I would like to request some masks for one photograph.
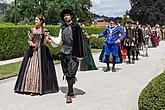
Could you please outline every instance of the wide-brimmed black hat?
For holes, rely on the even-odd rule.
[[[63,21],[64,21],[64,15],[67,14],[71,14],[69,15],[74,16],[73,11],[69,9],[65,9],[61,12],[60,16]]]

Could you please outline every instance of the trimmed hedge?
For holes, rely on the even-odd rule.
[[[90,44],[91,48],[100,48],[98,49],[102,48],[104,39],[104,36],[103,38],[99,38],[99,39],[95,37],[94,37],[90,39]],[[105,28],[103,27],[84,27],[84,31],[85,29],[89,35],[94,34],[99,34],[103,32]]]
[[[0,25],[0,60],[4,60],[14,58],[23,56],[25,52],[28,47],[27,39],[28,40],[27,32],[30,28],[34,27],[33,25],[27,26],[21,25],[16,26],[12,25]],[[84,28],[88,33],[90,35],[94,33],[99,33],[103,32],[104,28],[90,27],[84,27]],[[50,31],[50,35],[55,36],[57,36],[59,31],[59,26],[57,26],[49,25],[50,26],[44,26]],[[92,47],[101,48],[101,47],[103,43],[103,38],[100,40],[99,40],[96,38],[92,38],[90,42]],[[48,45],[50,49],[50,50],[53,54],[53,55],[57,60],[59,57],[59,48],[53,48],[52,46]]]
[[[140,95],[138,103],[139,110],[165,110],[165,72],[163,73],[152,80],[143,90]]]
[[[13,58],[23,56],[24,54],[24,53],[28,47],[28,43],[27,42],[28,38],[27,33],[30,28],[34,26],[0,26],[0,60],[4,60]],[[49,29],[50,30],[50,34],[54,36],[57,36],[57,34],[59,30],[60,29],[56,26],[46,26],[45,28]],[[54,54],[55,53],[60,49],[55,49],[50,46],[49,46],[51,50],[51,52],[52,50]]]

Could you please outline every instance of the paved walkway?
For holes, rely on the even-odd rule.
[[[165,42],[161,42],[160,47],[154,48],[149,49],[149,57],[140,57],[140,60],[133,65],[121,64],[116,65],[118,71],[114,73],[110,72],[103,73],[102,68],[106,66],[98,61],[99,54],[94,54],[94,57],[99,70],[93,71],[82,72],[78,72],[77,77],[78,77],[78,81],[75,86],[76,99],[75,97],[72,104],[66,104],[65,101],[64,96],[66,92],[66,82],[62,80],[62,74],[60,65],[56,65],[56,70],[59,82],[60,88],[60,92],[53,94],[49,94],[41,96],[32,96],[16,94],[12,91],[15,83],[16,77],[9,79],[0,81],[0,109],[3,110],[137,110],[137,104],[139,95],[142,90],[148,83],[151,80],[163,71],[165,67]]]
[[[8,60],[0,61],[0,65],[3,65],[13,63],[17,62],[22,61],[23,57],[19,57],[21,58],[17,58]]]

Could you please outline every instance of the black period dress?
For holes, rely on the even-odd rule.
[[[16,83],[14,88],[15,92],[20,93],[34,93],[39,94],[54,93],[59,91],[59,89],[56,75],[55,68],[53,63],[53,59],[50,53],[49,49],[44,43],[44,33],[48,30],[44,29],[41,34],[36,33],[35,34],[31,28],[30,32],[29,41],[28,41],[30,46],[30,41],[31,42],[35,42],[38,44],[35,47],[29,46],[29,47],[24,56],[21,66]]]

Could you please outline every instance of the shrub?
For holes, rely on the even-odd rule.
[[[90,40],[90,44],[91,48],[102,48],[104,39],[104,38],[105,37],[101,38],[92,37]],[[84,27],[84,28],[87,32],[89,35],[94,34],[99,34],[103,32],[105,28],[106,27]]]
[[[139,98],[138,103],[139,110],[165,110],[165,72],[155,78],[145,87],[141,93]]]
[[[19,57],[24,55],[24,53],[28,47],[27,39],[28,41],[27,31],[32,27],[34,26],[0,26],[0,46],[1,44],[0,49],[0,60],[3,60],[12,58]],[[57,26],[46,26],[46,28],[50,30],[50,34],[54,36],[57,36],[57,33],[59,30]],[[55,49],[49,46],[52,52],[57,53],[55,52],[59,50],[60,49]]]
[[[28,41],[27,31],[31,28],[35,26],[33,25],[18,25],[18,26],[7,24],[1,24],[0,27],[0,60],[4,60],[23,56],[25,52],[28,47],[28,46],[27,39]],[[84,27],[84,28],[88,33],[90,35],[94,33],[99,33],[103,32],[104,28],[92,27]],[[46,28],[50,31],[50,35],[55,36],[57,36],[59,31],[59,26],[49,25],[44,27]],[[92,47],[101,48],[101,47],[103,43],[103,39],[99,40],[96,38],[92,38],[90,42]],[[50,50],[53,54],[53,57],[56,59],[60,58],[59,57],[59,48],[54,48],[48,44],[47,44],[50,49]]]

